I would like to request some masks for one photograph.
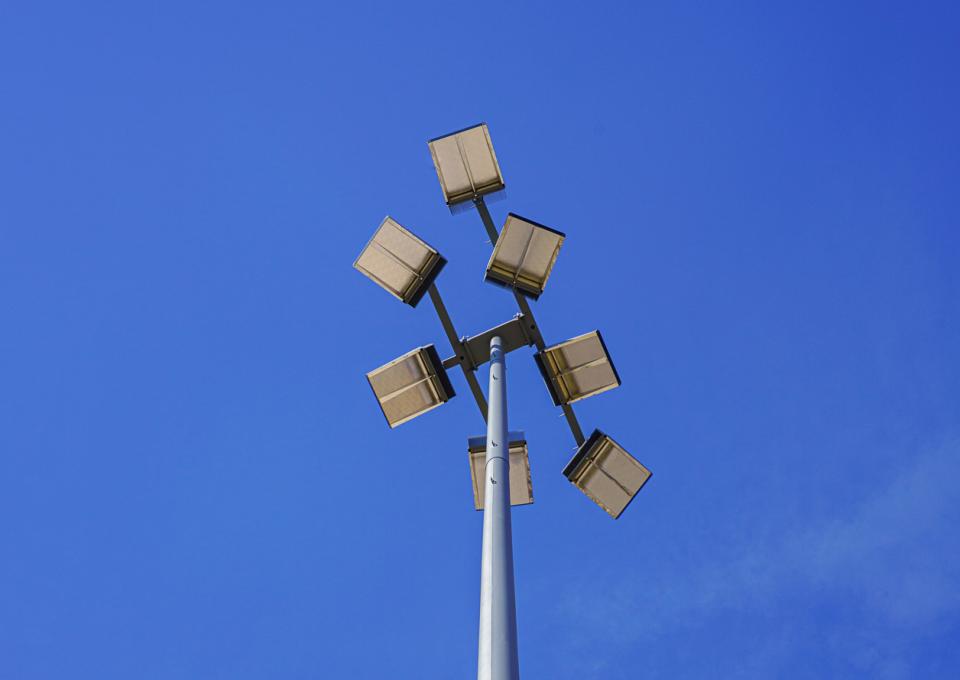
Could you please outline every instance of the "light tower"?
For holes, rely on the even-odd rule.
[[[446,370],[459,366],[487,425],[486,436],[468,439],[468,452],[476,509],[484,511],[482,547],[478,680],[519,680],[510,505],[533,503],[527,444],[524,434],[507,430],[506,354],[524,347],[535,346],[534,358],[554,403],[561,408],[577,446],[574,454],[562,471],[567,479],[616,520],[650,477],[652,473],[609,436],[597,429],[585,438],[571,404],[621,385],[601,334],[596,330],[547,347],[527,298],[540,298],[565,238],[565,234],[511,212],[498,233],[483,197],[506,188],[485,123],[430,140],[428,144],[447,205],[454,211],[475,206],[493,246],[484,279],[511,291],[520,311],[513,318],[475,336],[458,336],[435,282],[446,261],[435,249],[387,216],[354,263],[354,267],[403,302],[415,306],[428,293],[454,353],[442,361],[434,345],[417,348],[366,375],[390,427],[394,427],[444,403],[456,395]],[[488,399],[484,395],[476,375],[479,368],[490,362]]]

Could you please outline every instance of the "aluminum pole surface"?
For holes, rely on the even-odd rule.
[[[519,665],[518,660],[509,478],[509,450],[506,402],[506,375],[505,358],[500,337],[492,337],[490,344],[490,372],[486,444],[485,483],[478,666],[478,680],[519,680]]]

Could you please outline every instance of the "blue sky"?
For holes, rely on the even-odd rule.
[[[550,343],[600,328],[624,384],[577,407],[584,428],[606,430],[653,470],[655,476],[619,521],[612,521],[561,477],[573,444],[526,351],[509,355],[510,427],[528,433],[536,504],[514,512],[521,669],[525,678],[955,678],[960,672],[960,496],[960,312],[958,12],[951,3],[627,3],[82,3],[11,2],[0,9],[0,677],[14,679],[465,678],[475,674],[481,515],[473,511],[465,439],[484,430],[460,375],[452,402],[391,432],[371,395],[363,373],[423,343],[449,349],[431,308],[402,306],[353,270],[350,263],[387,213],[440,249],[450,261],[438,283],[461,334],[480,332],[516,312],[509,294],[480,280],[490,245],[474,212],[451,216],[443,204],[425,140],[480,121],[488,122],[509,189],[491,208],[498,224],[513,210],[568,234],[537,316]]]

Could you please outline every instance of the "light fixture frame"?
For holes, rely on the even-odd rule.
[[[460,204],[502,191],[506,187],[502,172],[494,150],[487,125],[483,122],[429,140],[428,145],[436,172],[439,180],[446,205],[452,209]],[[483,184],[479,186],[475,183],[470,167],[470,163],[464,150],[462,142],[457,137],[476,129],[480,129],[483,135],[486,146],[496,174],[496,181]],[[470,185],[470,190],[454,191],[450,190],[448,178],[444,179],[444,172],[435,144],[449,138],[456,138],[459,156]]]
[[[439,251],[388,215],[380,224],[353,263],[354,268],[396,298],[412,307],[416,307],[447,263]],[[388,223],[420,245],[430,253],[427,263],[417,270],[377,242],[376,237]],[[390,259],[408,271],[415,278],[406,291],[397,291],[374,273],[359,263],[370,248],[376,248]]]
[[[567,234],[515,213],[510,212],[507,216],[485,270],[485,281],[506,288],[514,289],[535,300],[544,292],[546,284],[554,267],[563,243]],[[552,254],[548,265],[542,279],[535,284],[529,283],[527,279],[522,278],[521,271],[531,242],[538,229],[560,237]],[[517,221],[525,223],[532,227],[531,232],[520,258],[516,272],[511,273],[501,266],[498,270],[496,262],[503,236],[511,224],[511,218]]]
[[[418,347],[375,369],[366,374],[367,381],[390,428],[393,429],[446,403],[456,395],[446,370],[434,345],[429,345]],[[391,423],[384,406],[384,402],[387,397],[412,388],[423,381],[429,381],[439,401],[427,408]],[[371,379],[372,375],[380,373],[393,366],[407,360],[414,356],[419,357],[426,377],[392,392],[381,399]]]
[[[622,383],[602,335],[599,330],[594,330],[545,348],[537,352],[534,356],[535,361],[555,405],[559,406],[568,405],[586,398],[592,397],[620,386]],[[558,351],[566,345],[579,341],[591,335],[596,335],[600,343],[604,356],[603,358],[609,366],[615,380],[615,384],[608,384],[600,389],[576,396],[565,394],[564,386],[560,379],[562,375],[570,374],[601,360],[600,359],[560,372],[555,372],[549,358],[549,353]]]
[[[512,475],[510,480],[511,498],[511,506],[529,505],[534,503],[531,468],[529,461],[529,452],[525,435],[523,431],[510,431],[508,435],[508,464],[512,474],[514,458],[521,457],[525,470],[525,488],[527,500],[523,502],[513,502],[514,488]],[[480,502],[480,496],[485,490],[485,480],[477,478],[473,461],[475,456],[482,456],[485,460],[486,446],[486,435],[468,438],[468,459],[470,466],[471,481],[473,490],[474,506],[477,511],[482,511],[485,505]]]
[[[606,512],[614,519],[618,519],[629,506],[652,477],[652,472],[613,438],[596,428],[591,435],[579,446],[572,458],[563,469],[563,474],[571,483],[575,487]],[[642,470],[646,474],[637,489],[631,493],[622,483],[611,475],[594,461],[604,441],[607,441],[623,455]],[[629,495],[629,501],[616,513],[584,486],[578,483],[590,464],[606,476]]]

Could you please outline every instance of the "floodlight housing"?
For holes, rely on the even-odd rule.
[[[508,433],[510,505],[523,505],[533,503],[532,485],[527,445],[524,433],[517,431]],[[468,438],[468,451],[475,509],[479,511],[484,509],[484,501],[486,482],[484,471],[486,460],[486,436]]]
[[[596,429],[581,446],[562,472],[568,480],[615,519],[619,518],[625,509],[651,476],[651,472],[610,437]]]
[[[490,282],[507,287],[514,288],[535,299],[541,295],[558,255],[561,246],[565,238],[565,234],[513,213],[509,213],[497,240],[492,254],[486,268],[485,279]]]
[[[428,144],[447,205],[451,206],[502,190],[505,186],[486,124],[481,124],[430,140]]]
[[[621,382],[599,331],[593,331],[547,348],[535,355],[535,359],[553,400],[556,405],[569,404],[619,386]]]
[[[387,215],[352,266],[403,302],[415,307],[433,282],[446,262],[439,252],[413,234]]]
[[[389,425],[393,428],[448,401],[455,393],[435,347],[430,345],[414,350],[368,373],[367,378]]]

